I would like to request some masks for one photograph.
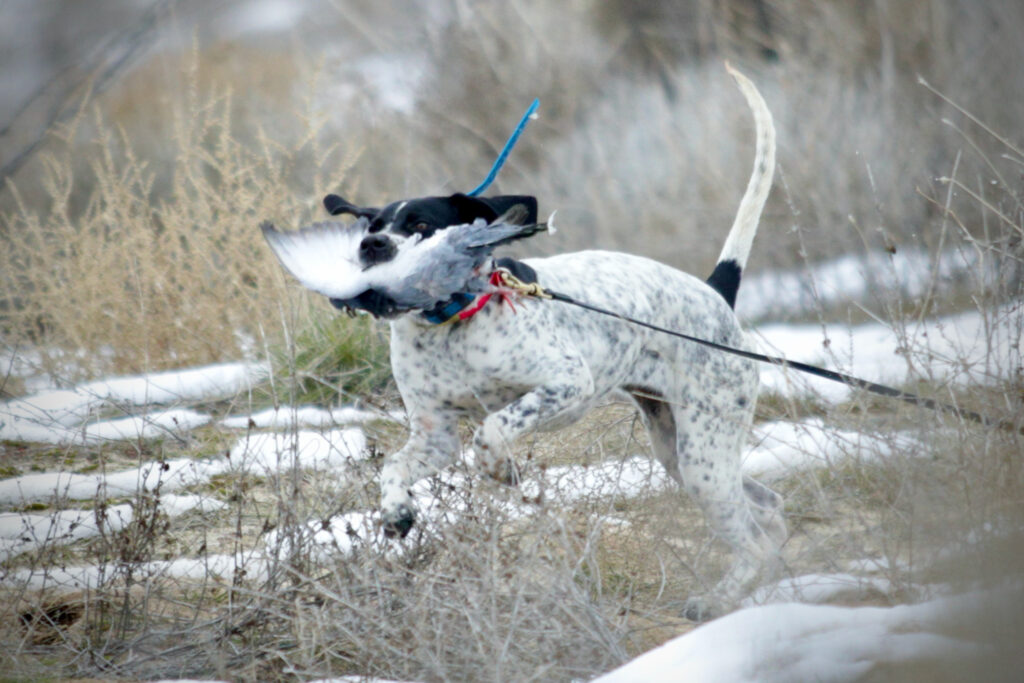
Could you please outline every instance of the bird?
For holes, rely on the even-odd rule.
[[[488,273],[481,270],[497,247],[547,230],[551,221],[520,225],[525,209],[519,204],[489,223],[481,218],[469,223],[447,227],[424,239],[416,235],[399,242],[393,259],[364,267],[359,256],[359,247],[369,230],[369,220],[364,216],[347,223],[334,221],[318,222],[294,231],[280,231],[270,222],[261,223],[262,233],[282,265],[306,288],[352,307],[358,307],[368,291],[387,298],[391,304],[389,314],[431,309],[460,293],[479,294],[489,290]]]

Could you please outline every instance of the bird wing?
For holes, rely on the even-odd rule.
[[[513,241],[529,237],[539,232],[547,230],[547,223],[518,224],[514,217],[508,216],[521,204],[516,206],[507,213],[490,224],[484,224],[480,221],[462,227],[459,232],[450,234],[450,239],[454,247],[466,250],[483,249],[489,254],[497,247]]]
[[[296,231],[280,232],[269,221],[262,224],[261,229],[266,240],[284,267],[307,288],[332,298],[345,299],[356,296],[368,289],[364,272],[358,260],[358,247],[368,230],[368,221],[361,219],[351,223],[325,222],[316,223]]]
[[[487,285],[486,278],[480,277],[479,269],[497,246],[533,235],[548,228],[545,223],[520,225],[510,222],[519,219],[511,211],[489,224],[482,219],[440,230],[424,240],[416,236],[398,242],[396,255],[392,260],[363,269],[358,258],[359,244],[368,231],[368,221],[362,218],[350,224],[331,222],[316,223],[293,232],[280,232],[268,223],[262,225],[263,234],[284,267],[306,287],[333,299],[348,300],[371,289],[387,295],[398,307],[406,309],[427,309],[449,299],[458,292],[483,292]]]

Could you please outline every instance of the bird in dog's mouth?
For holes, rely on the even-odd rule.
[[[515,204],[492,221],[482,219],[434,230],[431,234],[381,234],[369,216],[362,215],[350,223],[335,221],[315,223],[292,232],[280,231],[269,223],[262,224],[261,229],[268,243],[284,267],[306,287],[328,297],[332,305],[342,310],[363,311],[380,318],[393,318],[413,310],[429,310],[461,293],[479,294],[489,290],[488,273],[482,269],[498,246],[548,230],[548,222],[525,222],[531,210],[522,204]]]

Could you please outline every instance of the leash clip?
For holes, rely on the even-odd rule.
[[[492,274],[492,284],[496,286],[512,290],[520,295],[546,299],[550,299],[553,297],[537,282],[529,283],[525,283],[512,274],[510,270],[504,267],[498,267]]]
[[[496,290],[476,296],[464,293],[455,295],[443,308],[427,319],[439,327],[467,320],[478,312],[496,295],[515,312],[512,295],[528,296],[549,300],[553,297],[541,287],[539,283],[525,283],[514,275],[507,267],[497,267],[490,273],[489,284]]]

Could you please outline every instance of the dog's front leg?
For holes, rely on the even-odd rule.
[[[564,358],[559,371],[558,376],[528,392],[504,408],[487,416],[475,434],[473,444],[478,466],[495,479],[512,486],[518,483],[518,469],[512,456],[511,444],[519,437],[539,427],[579,410],[594,393],[595,389],[594,381],[588,366],[581,358]]]
[[[404,537],[415,522],[410,489],[416,482],[441,470],[449,464],[459,449],[455,417],[445,413],[419,413],[412,416],[410,427],[411,431],[408,441],[400,450],[385,459],[382,469],[380,482],[383,529],[387,537]]]

